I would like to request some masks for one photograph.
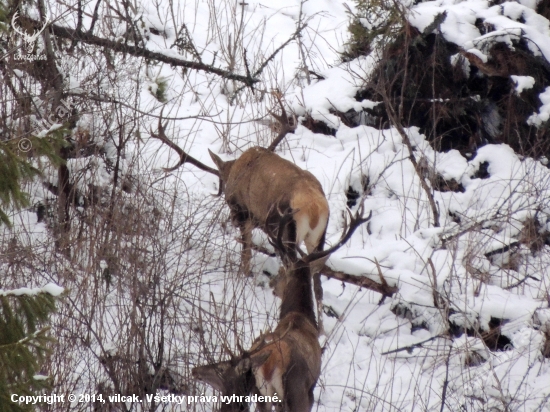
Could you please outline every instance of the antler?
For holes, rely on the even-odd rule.
[[[18,12],[16,11],[13,16],[12,19],[11,23],[13,28],[15,32],[24,37],[27,37],[28,35],[28,34],[17,29],[15,22],[18,16]]]
[[[32,40],[35,40],[44,30],[49,22],[49,20],[46,16],[46,22],[45,20],[44,24],[40,30],[36,32],[36,29],[33,33]]]
[[[274,151],[279,143],[283,140],[287,133],[294,131],[297,128],[295,119],[292,115],[292,123],[287,114],[281,99],[281,94],[279,91],[275,91],[271,94],[273,94],[277,100],[281,109],[281,115],[278,115],[273,112],[269,110],[267,111],[281,124],[281,129],[278,135],[270,145],[268,148],[269,151]]]
[[[168,168],[162,168],[166,172],[170,172],[175,170],[185,163],[187,162],[192,164],[202,170],[210,173],[215,175],[219,177],[220,176],[218,171],[206,165],[194,158],[189,155],[181,148],[176,144],[166,137],[164,129],[167,123],[164,126],[162,123],[162,116],[163,110],[162,108],[158,123],[158,132],[154,133],[151,129],[149,134],[154,138],[159,140],[177,152],[180,156],[180,160],[175,166]]]
[[[372,216],[372,210],[366,218],[363,217],[364,211],[364,205],[361,204],[354,216],[348,208],[348,213],[350,217],[349,223],[346,222],[344,232],[340,239],[335,245],[328,249],[322,251],[311,253],[306,255],[297,247],[297,252],[302,255],[302,260],[306,263],[310,263],[314,261],[325,257],[336,251],[348,241],[359,226],[369,221]],[[289,208],[283,213],[278,209],[281,218],[279,222],[279,226],[277,236],[276,238],[271,230],[266,225],[266,232],[268,235],[268,241],[275,249],[279,251],[281,256],[289,258],[286,252],[287,248],[284,244],[282,239],[284,228],[293,217],[300,209],[292,210]]]
[[[15,22],[18,16],[18,12],[16,11],[13,16],[11,21],[14,31],[25,38],[27,42],[31,42],[37,39],[38,37],[46,27],[49,22],[49,20],[47,17],[44,24],[40,30],[38,32],[35,28],[32,35],[27,34],[27,33],[17,29]]]
[[[348,213],[350,217],[350,221],[349,224],[346,224],[347,229],[344,232],[340,239],[335,245],[328,249],[321,251],[312,253],[308,255],[304,256],[302,260],[307,263],[311,263],[311,262],[325,257],[337,250],[349,240],[353,234],[356,229],[362,224],[367,222],[371,219],[372,215],[372,211],[371,210],[367,218],[363,218],[364,209],[364,205],[361,204],[354,216],[348,208]]]
[[[286,253],[288,246],[285,246],[282,237],[283,237],[284,229],[288,223],[292,220],[294,216],[300,209],[293,210],[289,208],[283,213],[282,213],[277,204],[277,210],[281,218],[279,221],[279,225],[276,239],[273,233],[266,224],[265,230],[268,235],[268,241],[275,249],[279,251],[281,256],[286,256]],[[271,239],[275,239],[274,241]]]

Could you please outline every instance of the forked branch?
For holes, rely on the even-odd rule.
[[[168,138],[165,133],[165,125],[162,124],[162,109],[158,122],[158,129],[156,134],[150,129],[150,135],[154,138],[159,140],[174,150],[178,153],[180,157],[180,161],[174,166],[169,168],[162,168],[166,172],[170,172],[175,170],[185,163],[190,163],[202,170],[215,175],[219,177],[219,172],[215,169],[208,166],[199,161],[188,154],[180,147]]]
[[[322,251],[311,253],[307,255],[303,254],[299,248],[297,249],[298,253],[302,254],[302,261],[306,263],[310,263],[316,260],[324,258],[337,250],[349,240],[355,231],[360,225],[369,221],[372,216],[372,210],[366,218],[363,217],[364,213],[364,206],[362,203],[355,214],[353,214],[348,210],[349,218],[350,216],[349,223],[345,224],[344,232],[338,242],[330,248]],[[288,257],[286,252],[287,248],[284,243],[283,238],[283,233],[286,226],[293,218],[295,213],[299,212],[299,209],[295,210],[288,209],[283,213],[279,210],[280,217],[277,236],[275,236],[273,232],[266,228],[266,232],[268,235],[270,244],[277,250],[280,252],[281,256]]]
[[[398,287],[389,285],[383,276],[380,277],[381,283],[375,281],[366,276],[349,274],[344,272],[335,270],[325,265],[324,265],[320,272],[329,279],[333,279],[363,288],[377,292],[382,294],[382,299],[387,296],[391,296],[398,291]]]
[[[284,138],[287,134],[294,131],[297,127],[296,120],[293,115],[289,118],[282,102],[281,97],[281,93],[277,90],[272,93],[277,100],[281,109],[281,113],[282,114],[278,115],[273,112],[269,110],[268,111],[279,123],[281,125],[281,129],[277,137],[273,141],[267,149],[271,151],[274,151],[278,145]]]
[[[311,253],[308,255],[304,256],[302,260],[307,263],[310,263],[316,260],[321,259],[331,254],[337,250],[347,242],[351,237],[357,228],[364,223],[368,222],[372,216],[372,210],[366,218],[363,217],[364,211],[364,206],[365,205],[361,204],[354,216],[348,208],[348,212],[350,219],[349,223],[346,224],[346,228],[339,241],[335,245],[328,249],[322,251]]]

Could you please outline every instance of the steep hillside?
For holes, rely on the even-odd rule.
[[[278,145],[277,153],[318,177],[331,207],[326,244],[336,244],[346,226],[347,210],[373,213],[369,223],[359,228],[348,243],[329,258],[323,278],[325,335],[319,340],[324,349],[321,376],[316,388],[314,411],[550,411],[550,55],[550,9],[546,0],[495,1],[457,0],[340,3],[327,0],[267,2],[185,1],[135,2],[129,5],[53,1],[22,6],[20,22],[28,31],[43,18],[44,9],[54,25],[33,51],[49,60],[18,61],[9,47],[23,42],[15,35],[1,37],[3,87],[2,132],[43,174],[25,185],[32,207],[7,211],[14,227],[0,226],[1,288],[39,287],[52,282],[69,290],[52,321],[51,335],[57,339],[42,372],[50,376],[53,393],[138,395],[143,403],[104,403],[101,410],[216,410],[216,403],[198,400],[186,405],[147,400],[146,394],[189,396],[216,393],[191,378],[192,367],[225,359],[277,322],[279,301],[268,286],[281,265],[277,257],[253,251],[253,277],[238,276],[241,244],[223,197],[217,197],[219,179],[187,163],[167,173],[180,160],[176,152],[155,138],[164,123],[165,136],[200,161],[213,167],[208,150],[232,160],[251,146],[267,147],[278,133],[278,98],[295,117],[297,128]],[[57,153],[64,163],[42,156],[36,145],[64,138],[65,144]],[[92,403],[41,405],[42,410],[92,410]],[[58,112],[62,98],[73,110],[38,128],[35,123]],[[265,235],[258,229],[253,235],[256,245],[271,251]],[[26,138],[32,147],[20,146]]]

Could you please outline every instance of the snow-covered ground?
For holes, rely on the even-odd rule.
[[[320,339],[324,350],[321,375],[315,391],[315,411],[550,410],[550,361],[542,355],[550,329],[550,247],[536,240],[550,232],[550,172],[544,159],[523,158],[505,145],[486,145],[468,159],[455,150],[444,153],[435,151],[417,128],[406,129],[417,160],[421,159],[428,173],[462,185],[463,191],[433,191],[441,225],[435,228],[432,208],[400,135],[395,129],[378,130],[364,125],[349,128],[334,113],[373,106],[371,101],[357,101],[354,97],[374,66],[375,56],[365,56],[340,65],[339,54],[345,46],[349,16],[343,3],[326,0],[247,1],[245,5],[179,0],[172,16],[168,2],[140,3],[136,13],[151,27],[164,31],[165,37],[149,33],[148,48],[172,56],[180,55],[173,47],[175,28],[185,23],[204,62],[221,65],[235,59],[235,71],[245,73],[243,55],[232,56],[227,33],[244,45],[251,72],[306,21],[309,27],[270,62],[253,92],[233,95],[242,84],[200,72],[186,72],[166,65],[136,66],[139,85],[135,105],[145,113],[159,113],[163,105],[150,94],[158,87],[155,79],[164,78],[168,84],[164,118],[203,117],[169,122],[165,133],[196,158],[212,166],[208,149],[230,160],[251,146],[267,146],[275,134],[269,126],[268,110],[279,110],[269,92],[277,88],[300,121],[308,116],[333,128],[335,136],[316,133],[301,125],[281,143],[276,153],[314,174],[322,184],[331,208],[327,244],[336,243],[343,229],[348,187],[358,192],[366,212],[373,212],[370,222],[358,229],[349,242],[331,256],[327,264],[334,269],[379,281],[379,272],[399,292],[381,301],[381,294],[323,278],[326,335]],[[175,222],[181,221],[182,231],[162,242],[169,258],[180,259],[168,267],[165,289],[174,288],[181,273],[200,275],[200,282],[181,290],[183,298],[173,305],[194,318],[200,309],[226,320],[206,332],[213,358],[204,356],[191,317],[183,326],[167,332],[181,375],[197,364],[224,359],[220,338],[234,344],[237,336],[246,347],[260,331],[276,325],[278,302],[267,286],[268,278],[263,272],[276,273],[278,260],[254,253],[255,279],[236,278],[240,247],[223,199],[215,199],[218,179],[187,164],[166,177],[161,170],[178,162],[176,153],[147,136],[147,129],[156,129],[157,119],[143,116],[142,141],[129,142],[127,172],[132,162],[148,172],[142,178],[163,203],[175,202]],[[421,2],[410,10],[411,23],[422,31],[440,11],[448,14],[440,29],[446,39],[485,60],[487,41],[509,42],[519,33],[528,38],[533,53],[550,61],[550,29],[548,21],[534,11],[536,0],[524,0],[491,6],[487,1],[434,1]],[[79,367],[66,381],[75,383],[73,389],[83,391],[102,374],[98,361],[105,352],[115,353],[124,340],[116,325],[124,322],[126,294],[131,285],[122,283],[104,296],[111,304],[90,322],[114,327],[92,356],[81,349],[63,348]],[[31,246],[51,241],[43,223],[36,225],[34,215],[25,211],[14,217],[14,231],[24,233],[22,242]],[[87,67],[71,68],[69,56],[63,61],[74,92],[86,91]],[[497,351],[487,347],[481,336],[496,325],[510,343]],[[82,299],[83,281],[70,282],[56,273],[45,277],[69,289],[75,303]],[[97,163],[79,175],[83,187],[90,180],[110,182]],[[529,119],[539,125],[549,119],[548,92],[541,94],[541,109]],[[473,25],[478,17],[496,27],[490,40]],[[126,89],[116,90],[106,78],[105,91],[124,101]],[[82,126],[99,127],[100,121],[88,114],[81,119]],[[516,78],[517,92],[533,86],[530,79]],[[75,174],[88,163],[78,158],[68,165]],[[34,200],[47,196],[46,191],[35,185]],[[198,385],[189,391],[211,393],[211,389]],[[64,6],[51,7],[52,16],[63,11]],[[75,267],[75,277],[91,275]],[[469,335],[451,332],[462,328],[472,331]],[[266,243],[260,231],[254,239]],[[128,74],[128,87],[137,87]],[[212,405],[200,404],[193,407],[211,409]],[[185,296],[196,296],[192,303]]]

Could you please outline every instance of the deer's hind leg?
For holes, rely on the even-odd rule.
[[[253,223],[250,218],[248,213],[238,210],[232,210],[231,217],[234,225],[239,227],[241,234],[241,255],[240,272],[246,276],[251,276],[252,242],[252,231],[254,227]]]
[[[283,263],[280,267],[276,276],[270,280],[269,285],[273,290],[274,295],[282,299],[284,290],[287,282],[287,267],[288,261],[295,261],[297,257],[296,244],[296,222],[291,218],[284,226],[282,233],[277,233],[278,238],[280,236],[283,244],[285,248],[283,253],[280,257]]]
[[[242,244],[241,261],[240,271],[246,276],[252,276],[251,266],[252,254],[252,231],[254,226],[250,220],[248,220],[241,226],[241,240]]]

